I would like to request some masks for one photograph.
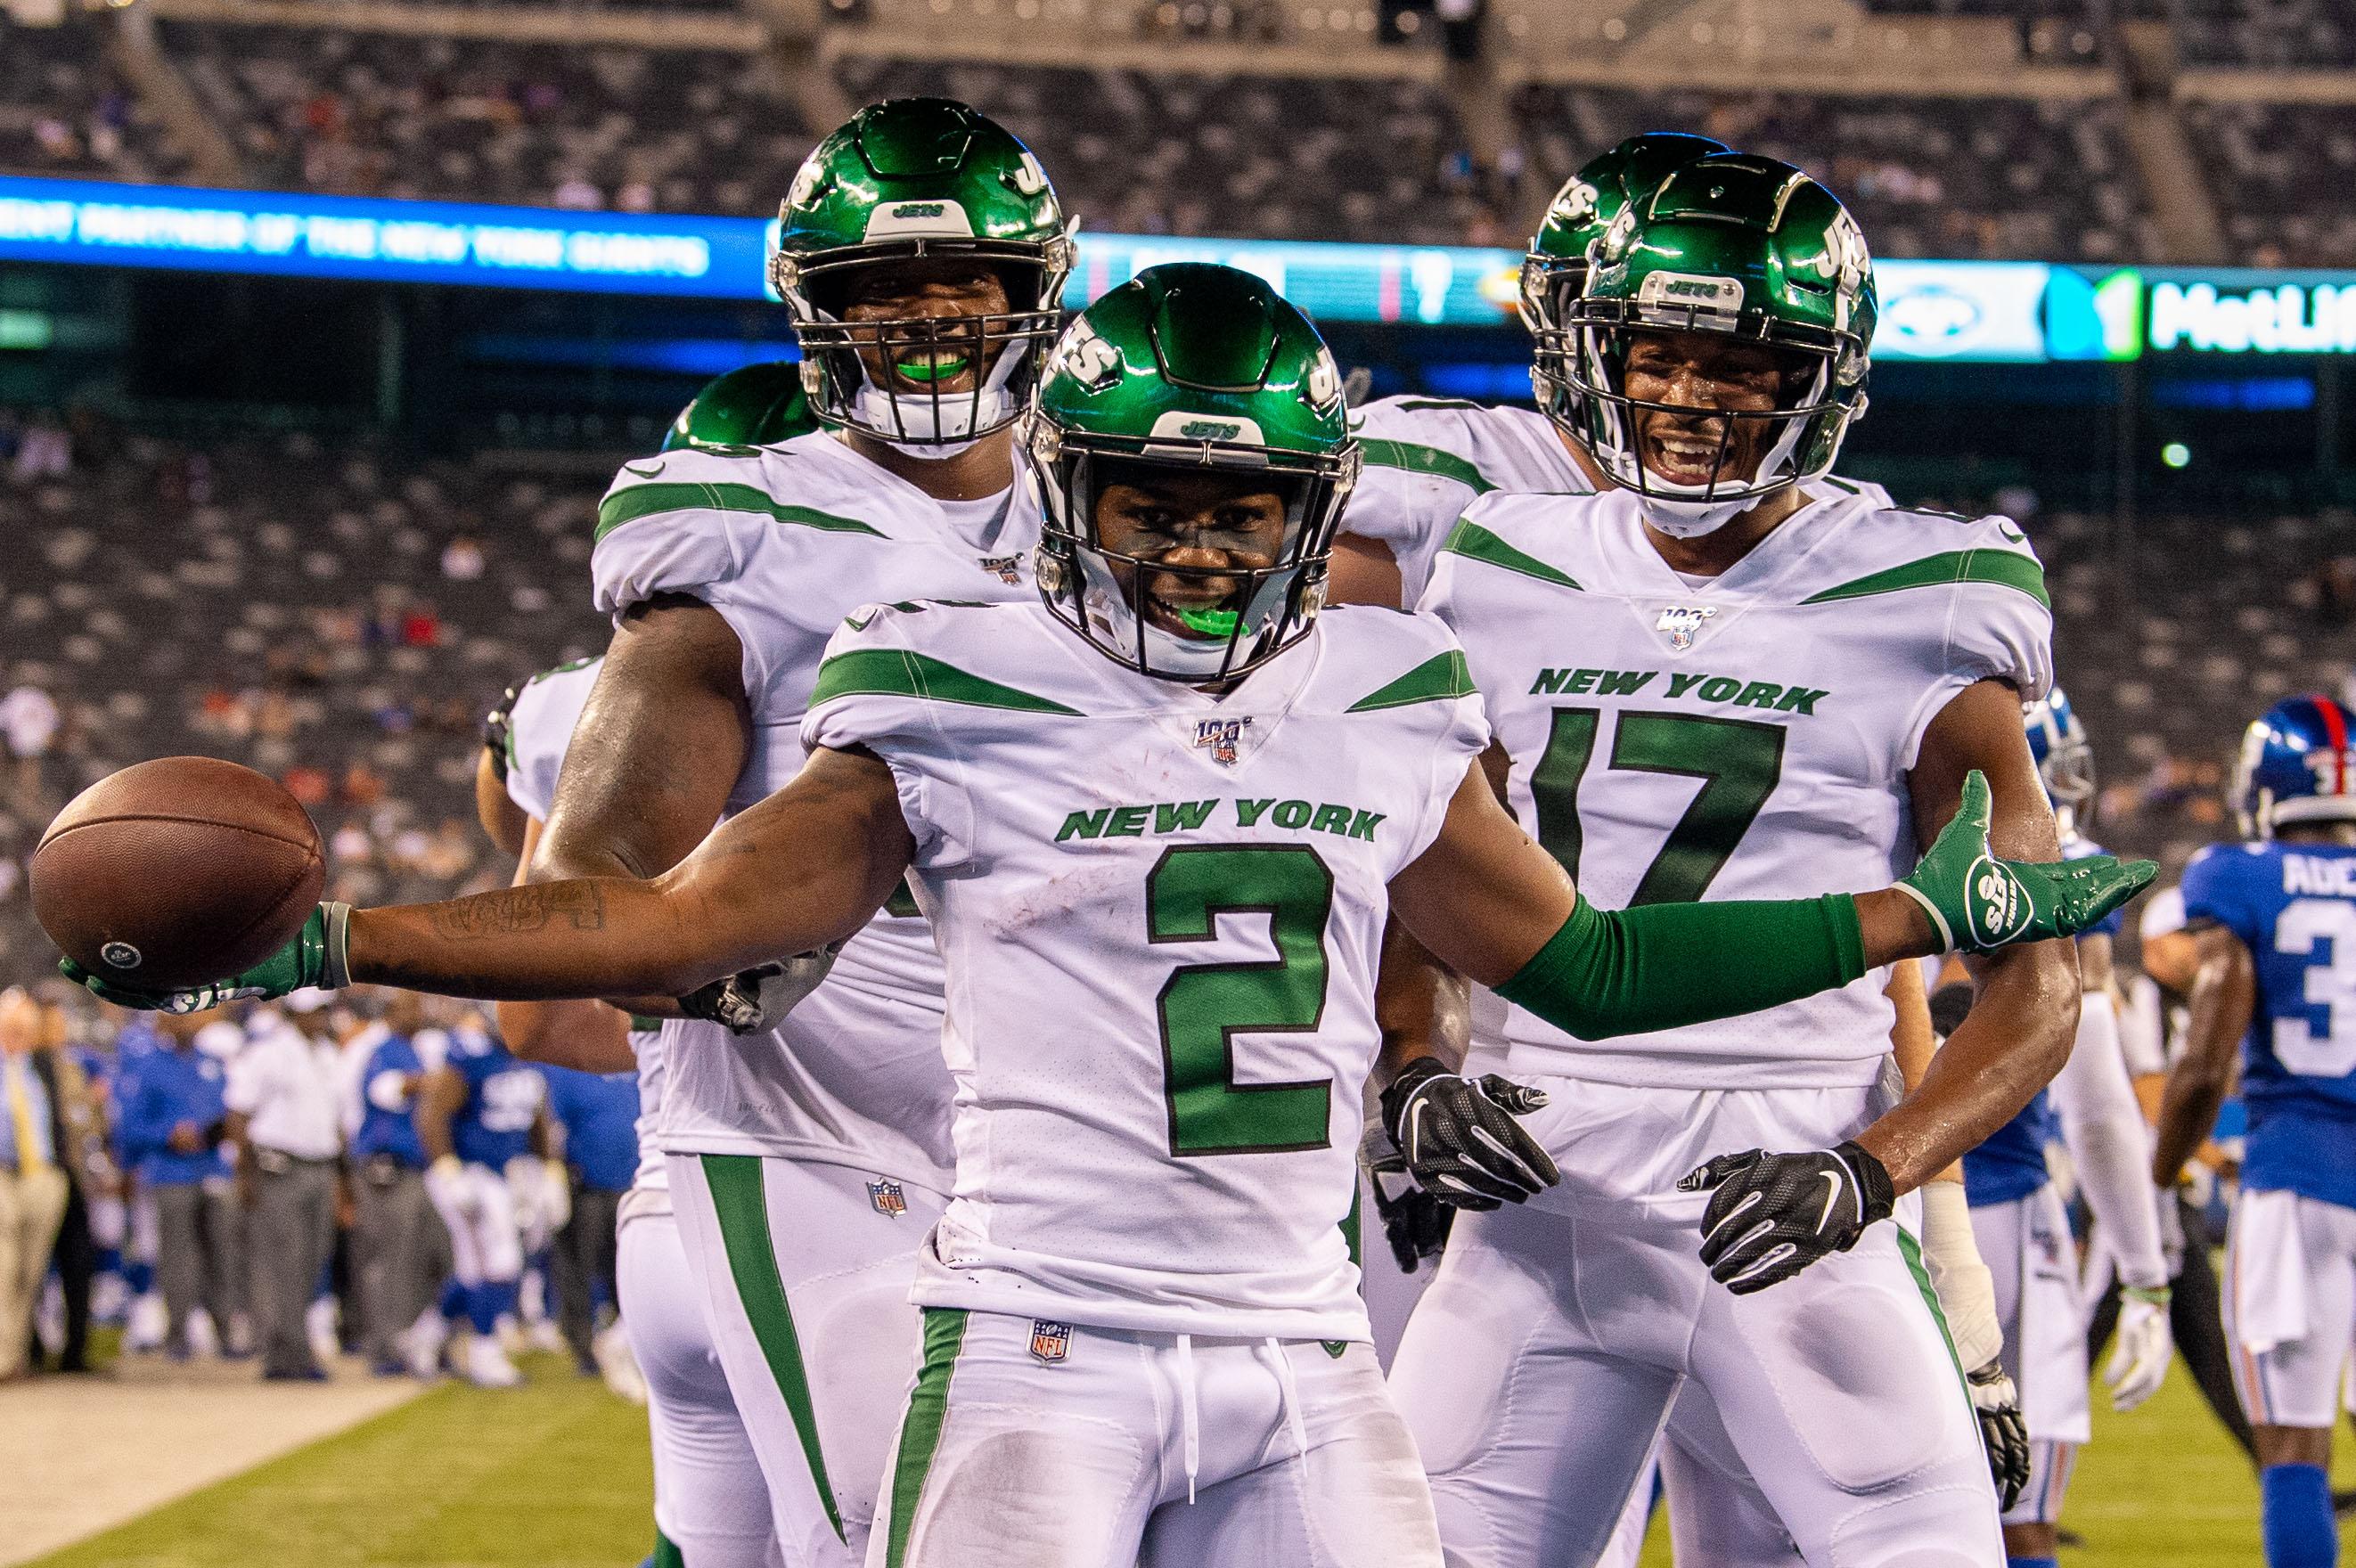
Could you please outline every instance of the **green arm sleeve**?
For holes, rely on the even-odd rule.
[[[1658,1030],[1757,1011],[1847,984],[1865,974],[1863,939],[1854,900],[1846,894],[1804,901],[1687,902],[1646,905],[1620,912],[1599,912],[1581,896],[1563,925],[1540,951],[1498,993],[1583,1040]]]

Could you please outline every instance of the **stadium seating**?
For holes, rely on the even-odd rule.
[[[107,62],[97,25],[79,18],[57,28],[18,27],[0,14],[0,170],[37,175],[91,176],[134,180],[162,180],[182,173],[187,162],[170,147],[127,86]]]
[[[2213,176],[2207,186],[2219,203],[2236,257],[2250,265],[2347,267],[2356,256],[2356,208],[2344,202],[2319,202],[2318,190],[2346,190],[2356,182],[2356,104],[2337,104],[2193,101],[2183,106],[2184,120],[2200,164]]]
[[[1410,79],[1329,79],[1170,74],[854,58],[841,61],[839,80],[854,101],[923,92],[958,97],[1002,121],[1037,150],[1067,202],[1094,229],[1426,243],[1492,242],[1504,233],[1474,188],[1462,126],[1439,87]]]
[[[2150,255],[2153,248],[2128,171],[2120,104],[2108,101],[2083,101],[1974,98],[1815,97],[1772,92],[1633,92],[1612,88],[1533,86],[1524,89],[1515,106],[1536,169],[1546,183],[1558,182],[1595,153],[1636,130],[1666,127],[1704,131],[1738,146],[1783,158],[1818,174],[1854,208],[1877,255],[2122,261]]]
[[[606,629],[587,603],[586,565],[598,479],[552,484],[451,464],[388,462],[357,450],[323,451],[307,441],[196,448],[135,438],[63,476],[0,483],[0,510],[33,519],[37,557],[0,592],[7,647],[40,653],[0,669],[0,685],[32,684],[51,693],[66,720],[37,801],[0,791],[0,861],[22,862],[49,813],[86,783],[143,756],[199,752],[230,757],[290,780],[331,842],[331,887],[372,899],[445,895],[483,868],[488,853],[473,821],[470,790],[481,718],[502,688],[536,670],[603,646]],[[29,920],[21,876],[0,875],[0,973],[47,949]]]
[[[773,72],[758,56],[712,51],[654,51],[366,33],[339,29],[167,23],[164,47],[234,140],[256,178],[282,187],[548,205],[744,213],[770,211],[814,139]]]

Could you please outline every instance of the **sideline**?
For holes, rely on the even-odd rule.
[[[0,1472],[10,1483],[0,1490],[0,1568],[30,1561],[138,1517],[167,1503],[407,1403],[431,1386],[412,1380],[376,1380],[347,1359],[328,1383],[306,1384],[260,1383],[252,1362],[167,1367],[146,1358],[124,1359],[114,1376],[37,1378],[0,1388]]]

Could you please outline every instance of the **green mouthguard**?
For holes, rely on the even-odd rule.
[[[966,357],[929,363],[902,363],[897,368],[899,374],[909,379],[918,381],[939,381],[953,379],[965,371],[969,362]]]
[[[1175,612],[1179,620],[1191,630],[1209,637],[1228,638],[1234,635],[1239,617],[1237,612],[1226,609],[1180,609]]]

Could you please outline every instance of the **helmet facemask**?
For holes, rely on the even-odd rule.
[[[1829,471],[1848,423],[1864,411],[1865,344],[1858,334],[1782,323],[1760,314],[1714,311],[1708,301],[1672,304],[1587,297],[1569,304],[1565,328],[1539,332],[1536,358],[1548,414],[1594,455],[1611,479],[1642,497],[1646,519],[1664,532],[1687,538],[1713,531],[1769,496]],[[1715,336],[1764,347],[1781,371],[1766,408],[1701,406],[1639,398],[1630,393],[1630,357],[1648,337],[1658,341],[1671,335]],[[1673,474],[1658,471],[1669,443],[1679,448]],[[1720,402],[1740,404],[1746,399],[1729,394]]]
[[[1143,675],[1202,686],[1233,680],[1261,666],[1307,633],[1324,603],[1330,551],[1344,501],[1355,483],[1359,458],[1355,445],[1323,453],[1297,453],[1234,439],[1119,437],[1075,432],[1034,414],[1023,445],[1044,514],[1036,578],[1050,612],[1110,659]],[[1172,525],[1165,534],[1108,513],[1106,497],[1116,486],[1172,498]],[[1241,511],[1259,510],[1248,528],[1202,527],[1201,512],[1225,510],[1214,485],[1226,480]],[[1172,563],[1166,557],[1188,547],[1227,554],[1229,564]],[[1244,507],[1245,498],[1273,496],[1281,506],[1281,528],[1260,508]]]
[[[1066,235],[1045,244],[946,239],[915,239],[832,249],[811,260],[781,253],[773,261],[773,282],[792,312],[804,357],[803,379],[813,407],[826,422],[849,428],[926,460],[946,460],[1016,421],[1027,400],[1041,362],[1062,325],[1061,294],[1070,264],[1072,246]],[[915,261],[968,263],[998,278],[1009,304],[1006,310],[850,319],[861,273],[874,267]]]

